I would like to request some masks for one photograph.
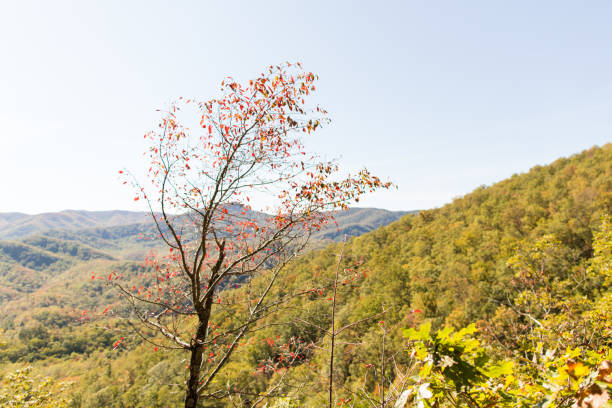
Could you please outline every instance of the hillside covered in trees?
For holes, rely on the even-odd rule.
[[[260,327],[236,352],[238,357],[225,367],[212,388],[225,398],[206,398],[202,407],[260,406],[279,407],[327,407],[331,387],[333,406],[361,407],[462,406],[578,406],[604,399],[611,386],[612,285],[612,145],[605,144],[489,186],[483,186],[445,206],[413,214],[361,236],[306,253],[288,266],[276,291],[301,294],[259,323]],[[158,348],[133,334],[119,304],[102,282],[88,277],[118,271],[135,280],[142,266],[134,261],[120,261],[111,253],[75,241],[69,248],[56,235],[2,243],[0,251],[3,309],[9,318],[3,320],[1,370],[5,374],[32,365],[32,370],[17,373],[54,406],[87,407],[164,407],[180,405],[185,374],[185,356]],[[218,306],[220,318],[211,326],[231,326],[235,310],[230,303]],[[330,333],[335,334],[333,374],[330,388]],[[50,280],[36,298],[19,297],[19,293],[34,293],[42,287],[37,276]],[[9,398],[11,379],[5,379],[0,400]],[[226,288],[223,297],[239,296],[243,288]],[[216,353],[211,349],[205,369],[215,366]],[[71,279],[53,277],[60,271],[71,271]],[[112,316],[102,308],[105,304],[113,305]],[[26,253],[33,263],[22,264]]]
[[[0,329],[7,342],[0,356],[2,362],[17,362],[38,361],[53,357],[63,359],[74,353],[83,355],[96,350],[101,350],[114,343],[117,332],[109,331],[90,323],[88,314],[97,309],[120,305],[119,298],[101,279],[91,280],[91,275],[106,276],[114,272],[134,277],[140,272],[143,260],[151,250],[160,250],[160,242],[154,238],[154,228],[151,222],[137,222],[145,219],[145,213],[67,211],[33,216],[22,214],[0,214],[0,218],[6,222],[0,232],[8,239],[21,225],[37,233],[13,240],[0,240]],[[322,246],[344,234],[358,235],[399,219],[405,213],[367,208],[354,208],[338,216],[338,225],[321,230],[312,240],[314,246]],[[16,217],[19,221],[11,227],[9,220]]]

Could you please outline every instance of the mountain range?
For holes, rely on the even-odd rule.
[[[15,239],[52,230],[79,230],[91,228],[101,228],[125,225],[128,224],[139,224],[149,222],[148,213],[144,212],[118,211],[96,211],[67,210],[59,212],[44,213],[33,215],[15,212],[7,213],[0,213],[0,240],[7,240]]]
[[[119,211],[121,210],[103,211],[66,210],[59,212],[54,212],[32,215],[16,212],[0,213],[0,240],[13,240],[36,234],[70,237],[74,238],[84,234],[90,237],[98,236],[98,238],[124,236],[129,235],[129,231],[139,233],[152,226],[151,215],[147,212]],[[357,236],[397,220],[410,211],[394,211],[372,208],[352,208],[346,211],[338,212],[335,217],[339,227],[330,226],[316,233],[314,238],[321,239],[339,240],[345,234],[352,236]]]
[[[149,238],[156,232],[147,212],[103,211],[96,212],[68,210],[63,212],[32,215],[17,213],[0,213],[0,310],[8,311],[12,307],[5,302],[25,304],[24,296],[36,303],[40,296],[44,297],[49,294],[49,285],[59,282],[66,282],[66,287],[75,290],[81,285],[83,280],[88,278],[87,274],[77,275],[84,267],[94,265],[99,269],[132,267],[142,260],[151,249],[159,249],[160,241]],[[320,247],[334,240],[339,241],[345,236],[358,236],[395,221],[407,213],[370,208],[353,208],[336,215],[337,227],[334,223],[313,234],[313,247]],[[58,299],[52,303],[60,305],[65,293],[61,291],[50,296]]]

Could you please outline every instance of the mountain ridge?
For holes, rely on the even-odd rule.
[[[36,234],[56,236],[59,232],[75,232],[96,229],[119,229],[129,226],[151,226],[152,222],[149,212],[139,212],[119,210],[98,211],[76,210],[66,210],[58,212],[48,212],[31,215],[16,212],[0,213],[0,240],[13,240]],[[347,232],[352,236],[370,231],[376,228],[394,221],[406,214],[414,211],[393,211],[376,208],[350,208],[349,210],[336,213],[336,219],[342,227],[348,227]],[[338,234],[334,234],[332,230],[337,228],[330,226],[314,234],[316,238],[338,240]],[[355,229],[356,225],[363,227]],[[345,233],[341,231],[340,236]]]
[[[0,239],[6,240],[21,238],[30,235],[50,230],[75,230],[93,227],[107,227],[128,224],[145,222],[149,213],[118,210],[100,211],[72,210],[65,210],[58,212],[48,212],[32,215],[16,212],[0,213]]]

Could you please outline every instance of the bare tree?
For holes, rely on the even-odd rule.
[[[129,285],[118,279],[111,280],[131,306],[140,326],[133,325],[135,331],[154,346],[187,351],[189,355],[185,407],[195,407],[199,398],[224,398],[233,393],[232,389],[211,388],[213,381],[248,334],[258,329],[257,323],[290,297],[300,295],[299,291],[270,297],[273,287],[281,281],[283,268],[305,248],[312,231],[320,228],[328,222],[333,210],[345,209],[363,193],[390,186],[364,169],[354,176],[339,177],[336,162],[324,161],[306,151],[303,139],[328,121],[325,110],[318,107],[307,108],[306,99],[315,89],[316,76],[302,70],[301,64],[272,66],[263,74],[243,85],[228,77],[222,83],[223,97],[203,102],[180,99],[164,113],[158,128],[144,136],[152,143],[147,153],[150,163],[147,186],[131,179],[138,192],[134,200],[146,200],[161,239],[168,249],[168,255],[147,257],[143,285]],[[264,212],[254,211],[250,205],[257,201]]]

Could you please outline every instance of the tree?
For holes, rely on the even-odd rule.
[[[200,397],[220,398],[239,391],[232,388],[211,389],[214,379],[259,320],[273,312],[285,299],[307,292],[281,293],[270,299],[271,289],[279,283],[284,266],[305,248],[311,233],[333,220],[333,211],[345,209],[362,194],[390,186],[364,169],[354,176],[338,177],[339,169],[335,161],[325,161],[305,150],[304,138],[328,122],[327,112],[320,107],[308,108],[305,101],[315,89],[316,76],[303,70],[299,63],[270,66],[267,72],[243,85],[227,77],[222,83],[223,97],[202,102],[180,99],[165,112],[157,129],[144,135],[152,143],[147,153],[150,163],[147,186],[130,179],[139,192],[134,200],[146,199],[160,238],[170,251],[164,256],[152,255],[147,258],[141,284],[125,283],[118,274],[107,277],[128,301],[143,327],[133,326],[137,333],[157,348],[180,349],[189,352],[185,407],[195,407]],[[254,211],[250,205],[255,201],[266,207],[265,213]],[[196,125],[190,128],[189,109],[197,116]]]

